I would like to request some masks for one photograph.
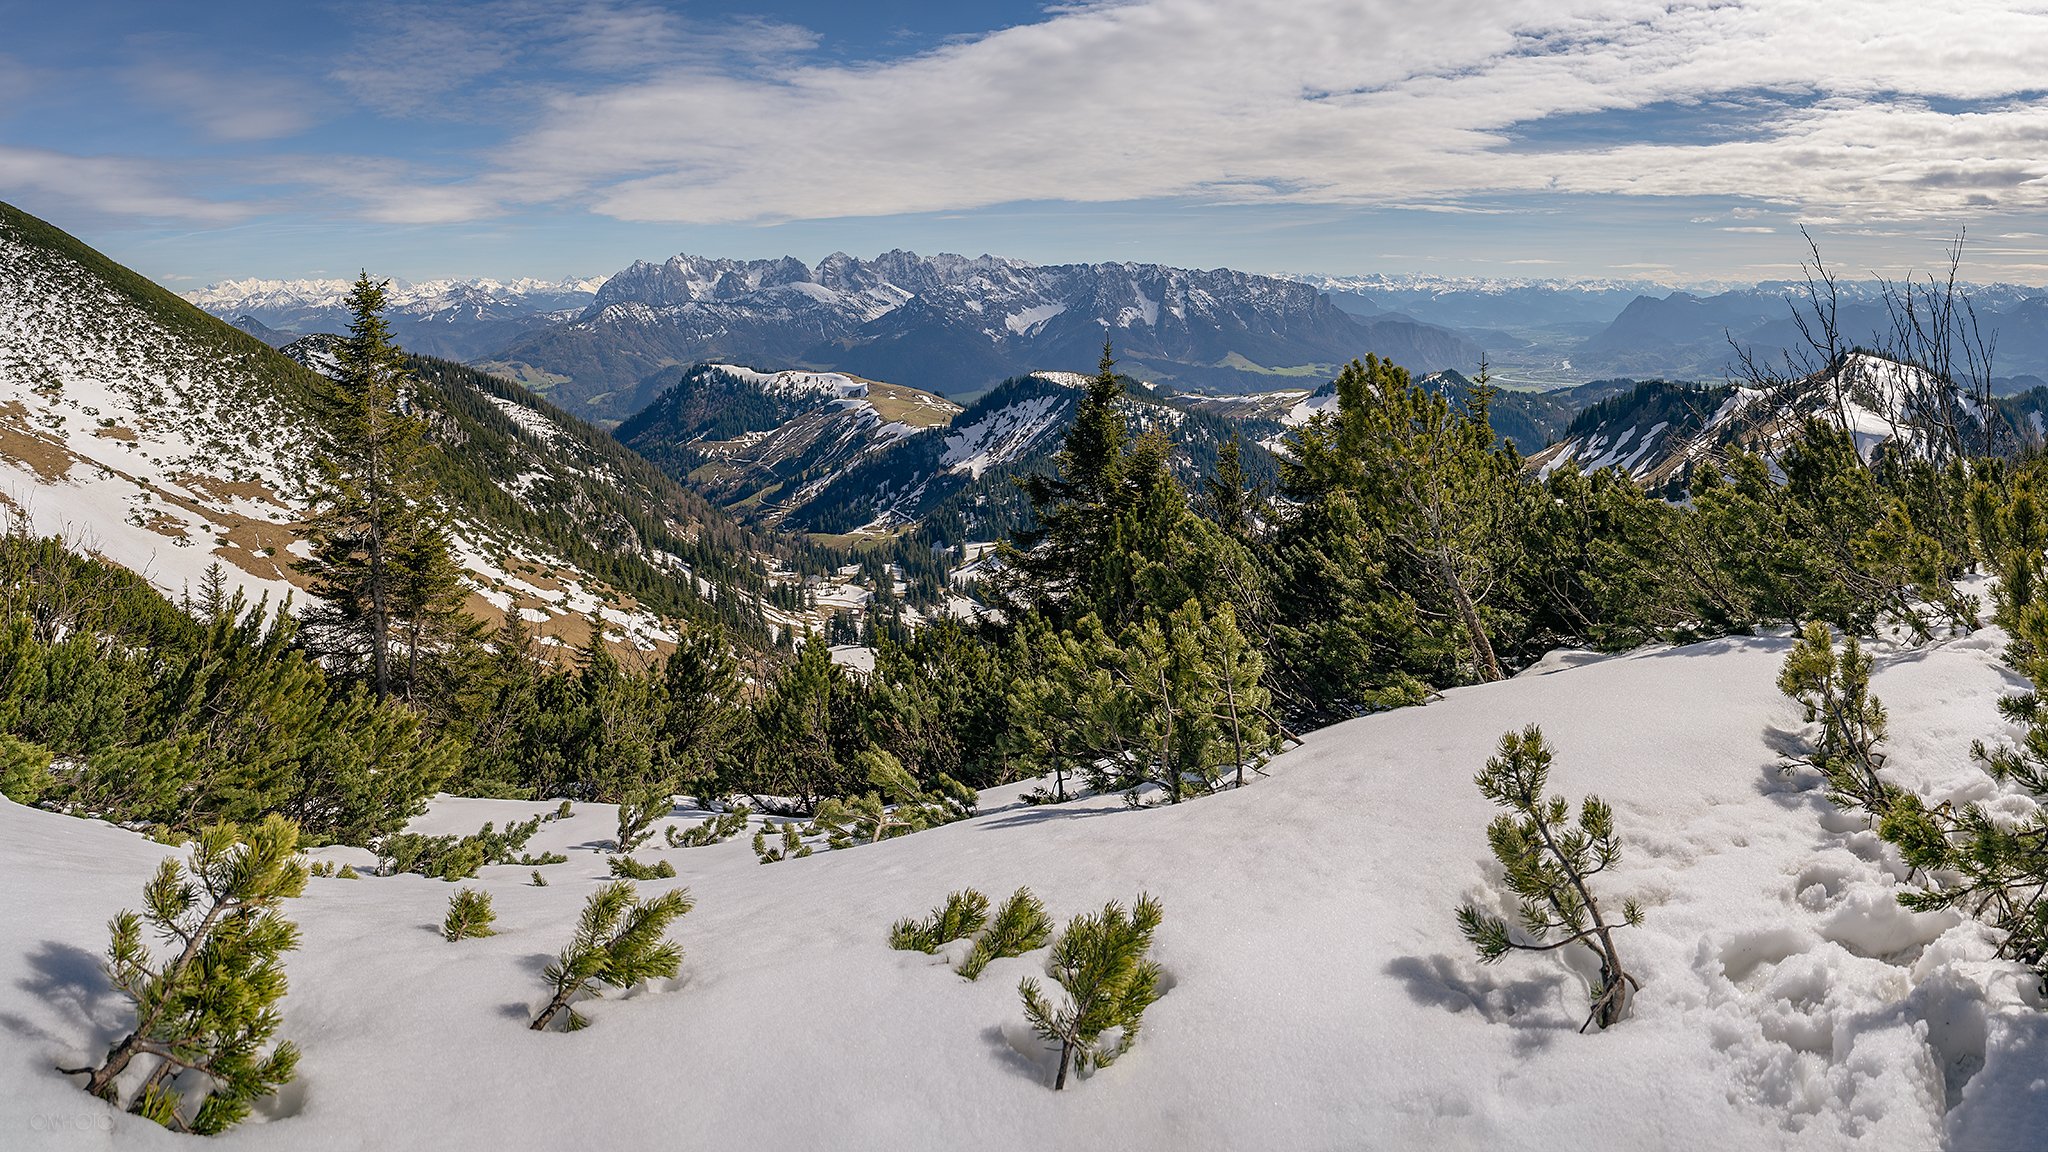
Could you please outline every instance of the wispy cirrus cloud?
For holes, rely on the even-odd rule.
[[[177,219],[210,223],[229,223],[244,219],[259,209],[253,204],[208,198],[183,191],[175,166],[147,160],[119,157],[83,157],[47,149],[17,147],[0,144],[0,188],[8,189],[10,196],[30,191],[95,212],[111,215]]]
[[[133,70],[128,79],[145,101],[164,106],[214,140],[228,142],[266,141],[297,135],[316,123],[319,97],[298,80],[219,69],[209,69],[152,61]]]

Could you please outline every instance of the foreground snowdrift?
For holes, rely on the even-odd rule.
[[[273,1111],[220,1139],[221,1148],[701,1148],[757,1142],[855,1148],[1205,1148],[1506,1147],[1555,1136],[1598,1147],[2019,1147],[2038,1144],[2048,1091],[2037,1075],[2048,1040],[2027,973],[1997,960],[1975,926],[1899,910],[1888,853],[1777,762],[1798,717],[1772,686],[1786,641],[1731,640],[1604,660],[1560,656],[1518,679],[1315,733],[1252,788],[1177,807],[1127,813],[1113,804],[1005,811],[886,844],[761,867],[743,842],[660,853],[698,897],[676,934],[688,954],[674,984],[592,1004],[593,1028],[573,1035],[527,1032],[544,959],[559,948],[606,859],[587,848],[610,834],[610,812],[594,807],[545,828],[532,847],[569,850],[545,889],[526,886],[527,868],[488,869],[500,934],[451,946],[435,930],[454,886],[416,877],[318,880],[293,908],[307,939],[292,963],[285,1032],[304,1048],[301,1076]],[[195,1147],[142,1121],[107,1114],[50,1067],[98,1056],[122,1021],[96,965],[108,915],[132,904],[163,848],[103,826],[0,804],[0,1115],[0,1146]],[[1540,722],[1559,753],[1553,787],[1607,796],[1629,849],[1605,892],[1642,899],[1649,921],[1622,939],[1643,987],[1634,1019],[1603,1035],[1581,1035],[1585,980],[1554,954],[1479,968],[1456,931],[1452,911],[1464,899],[1499,902],[1481,832],[1491,813],[1469,780],[1505,729]],[[971,985],[927,957],[887,949],[886,926],[969,884],[998,897],[1028,883],[1058,917],[1150,890],[1167,909],[1155,951],[1171,985],[1127,1058],[1062,1095],[1048,1091],[1050,1060],[1022,1025],[1014,986],[1044,955],[999,961]],[[1966,757],[1969,739],[1999,730],[1993,699],[2011,686],[1988,634],[1886,659],[1875,686],[1892,713],[1893,767],[1930,795],[1990,787]],[[548,806],[448,799],[420,826],[462,831]]]

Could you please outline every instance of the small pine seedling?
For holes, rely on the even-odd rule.
[[[682,957],[681,949],[664,936],[670,922],[689,911],[694,904],[686,890],[675,889],[650,900],[637,900],[631,882],[618,879],[599,888],[589,898],[571,943],[543,973],[553,988],[553,996],[529,1027],[545,1031],[558,1015],[566,1017],[564,1030],[573,1031],[586,1027],[589,1021],[569,1005],[579,995],[601,996],[603,987],[626,988],[655,977],[675,977]]]
[[[789,859],[806,857],[812,854],[813,848],[803,842],[803,832],[797,823],[791,822],[781,825],[779,846],[769,843],[767,829],[757,830],[752,840],[752,847],[761,863],[767,864]]]
[[[1160,967],[1147,956],[1153,934],[1164,915],[1160,903],[1142,894],[1128,913],[1115,901],[1106,905],[1101,913],[1076,915],[1051,951],[1046,971],[1067,992],[1067,1004],[1057,1007],[1047,998],[1036,978],[1026,977],[1018,985],[1026,1016],[1037,1035],[1059,1046],[1058,1072],[1053,1087],[1064,1090],[1071,1067],[1084,1073],[1110,1064],[1131,1048],[1138,1035],[1143,1013],[1159,996]]]
[[[973,935],[986,925],[989,904],[985,895],[971,888],[949,894],[944,905],[922,921],[906,918],[898,921],[890,929],[891,948],[933,953],[948,942]]]
[[[452,898],[443,925],[443,934],[448,941],[454,942],[462,939],[494,935],[495,914],[489,893],[466,888],[457,892]]]
[[[644,864],[628,856],[614,856],[609,863],[609,868],[613,876],[632,880],[648,880],[670,878],[676,877],[676,869],[670,861],[662,860],[652,865]]]
[[[744,830],[751,812],[742,805],[729,812],[709,817],[699,824],[679,833],[675,826],[671,825],[664,829],[668,847],[675,848],[705,846],[722,842]]]
[[[334,873],[335,878],[355,880],[359,878],[359,874],[349,865],[343,865],[338,872]]]
[[[531,872],[531,886],[540,887],[548,886],[548,880],[537,868]]]
[[[1051,922],[1042,903],[1026,888],[1020,888],[999,906],[988,928],[976,940],[974,948],[958,970],[959,975],[971,981],[976,980],[994,959],[1019,956],[1044,946],[1051,934]]]
[[[1886,714],[1881,702],[1869,694],[1871,662],[1854,636],[1846,636],[1838,658],[1827,623],[1808,623],[1784,662],[1777,683],[1782,693],[1800,703],[1807,723],[1819,722],[1822,730],[1811,753],[1802,760],[1823,774],[1830,799],[1843,808],[1863,810],[1881,818],[1900,794],[1897,788],[1880,780],[1877,774],[1886,759],[1877,747],[1886,737]]]
[[[1543,796],[1552,755],[1538,727],[1532,725],[1520,733],[1505,733],[1498,753],[1474,779],[1484,796],[1509,811],[1495,818],[1486,832],[1493,853],[1503,866],[1510,889],[1521,898],[1522,927],[1535,943],[1515,941],[1506,922],[1467,904],[1456,913],[1462,932],[1475,947],[1482,963],[1495,963],[1512,951],[1544,952],[1583,943],[1600,963],[1600,981],[1592,991],[1592,1008],[1580,1031],[1595,1023],[1604,1029],[1626,1017],[1637,980],[1624,969],[1612,936],[1614,927],[1605,918],[1587,881],[1619,860],[1620,843],[1614,829],[1611,809],[1595,796],[1585,797],[1574,828],[1564,796]],[[1624,904],[1623,921],[1631,927],[1642,924],[1642,911],[1632,899]],[[1564,932],[1562,939],[1549,940],[1552,932]]]
[[[276,1006],[287,990],[281,959],[299,944],[298,928],[278,911],[283,900],[302,894],[308,877],[293,824],[274,813],[252,829],[218,824],[200,831],[188,865],[167,857],[144,890],[145,914],[123,911],[112,920],[106,970],[114,987],[134,1005],[134,1021],[100,1066],[62,1070],[69,1074],[88,1074],[87,1092],[120,1106],[123,1076],[139,1056],[157,1060],[127,1101],[128,1109],[175,1131],[215,1135],[246,1117],[254,1103],[293,1080],[298,1052],[289,1040],[262,1052],[282,1022]],[[141,937],[145,917],[158,937],[181,945],[173,957],[158,963]],[[210,1088],[195,1111],[185,1107],[184,1094],[197,1089],[194,1079]]]

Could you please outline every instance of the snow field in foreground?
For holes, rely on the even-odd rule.
[[[1517,679],[1315,732],[1252,787],[1173,807],[1126,812],[1115,797],[1055,808],[999,807],[977,819],[878,845],[760,866],[743,837],[712,847],[638,852],[675,862],[678,879],[698,902],[672,933],[686,951],[679,979],[588,1004],[592,1027],[575,1035],[530,1033],[543,964],[566,942],[585,895],[603,880],[613,812],[595,804],[543,828],[527,850],[569,853],[536,889],[526,867],[495,867],[471,883],[495,896],[498,935],[449,945],[437,929],[455,885],[417,877],[317,879],[289,911],[303,925],[282,1032],[303,1048],[300,1077],[269,1112],[219,1139],[218,1147],[282,1149],[713,1147],[760,1139],[836,1148],[1495,1148],[1562,1139],[1604,1148],[2005,1148],[2038,1144],[2048,1091],[2037,1070],[2048,1040],[2030,972],[1997,959],[1983,930],[1952,915],[1910,915],[1892,900],[1904,869],[1862,822],[1834,812],[1810,775],[1779,770],[1803,727],[1773,682],[1788,641],[1738,638],[1604,659],[1562,652]],[[97,968],[108,916],[138,900],[163,847],[118,829],[0,803],[0,918],[19,927],[0,951],[0,1147],[193,1147],[143,1120],[108,1114],[50,1067],[98,1058],[126,1019]],[[1609,799],[1626,850],[1597,891],[1612,908],[1638,897],[1648,922],[1618,934],[1625,960],[1645,983],[1632,1019],[1604,1034],[1581,1035],[1590,971],[1571,950],[1477,965],[1452,915],[1462,900],[1508,910],[1483,835],[1493,811],[1470,782],[1504,731],[1536,722],[1556,749],[1552,790]],[[1127,1057],[1060,1094],[1049,1091],[1051,1056],[1023,1025],[1015,987],[1045,953],[998,961],[970,984],[932,957],[887,948],[888,925],[972,884],[995,900],[1029,884],[1058,919],[1149,890],[1166,908],[1154,951],[1169,985]],[[1883,653],[1874,687],[1891,714],[1890,776],[1935,800],[1991,798],[1996,788],[1967,758],[1970,739],[2006,733],[1994,701],[2017,682],[1996,660],[2003,637],[1991,630],[1931,648]],[[552,810],[553,804],[443,798],[414,829],[452,833]],[[362,865],[367,852],[317,853]]]

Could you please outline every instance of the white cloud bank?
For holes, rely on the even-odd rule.
[[[1955,0],[1940,6],[1893,0],[1767,0],[1674,3],[1610,0],[1510,3],[1499,0],[1148,0],[1061,10],[1047,19],[888,63],[720,71],[697,63],[587,92],[551,94],[533,127],[496,154],[494,167],[468,183],[476,203],[573,202],[628,220],[716,223],[928,212],[1027,200],[1121,201],[1180,196],[1223,201],[1389,204],[1507,193],[1745,196],[1852,217],[1905,218],[1977,207],[2016,209],[2048,206],[2048,108],[2026,97],[2042,83],[2034,50],[2048,44],[2048,5]],[[1550,116],[1698,102],[1761,91],[1794,97],[1743,139],[1651,142],[1619,138],[1532,151],[1514,148],[1513,126]]]
[[[707,27],[633,0],[585,0],[571,16],[543,0],[489,0],[479,9],[382,3],[367,6],[368,43],[337,54],[329,85],[379,115],[480,124],[507,134],[480,151],[409,155],[399,133],[389,155],[270,154],[227,161],[135,161],[0,148],[0,184],[65,190],[106,211],[219,220],[262,210],[239,196],[387,223],[446,225],[544,205],[646,222],[725,224],[957,211],[1023,201],[1351,204],[1497,213],[1504,198],[1559,194],[1739,198],[1841,223],[2048,211],[2048,111],[2037,57],[2048,41],[2048,0],[1432,0],[1143,0],[1050,7],[1044,19],[885,62],[826,61],[806,31],[764,22]],[[198,111],[216,139],[254,140],[290,134],[309,116],[289,102],[251,101],[222,111],[209,98]],[[1545,135],[1545,119],[1563,116],[1574,130]],[[1722,124],[1686,136],[1688,119]]]

